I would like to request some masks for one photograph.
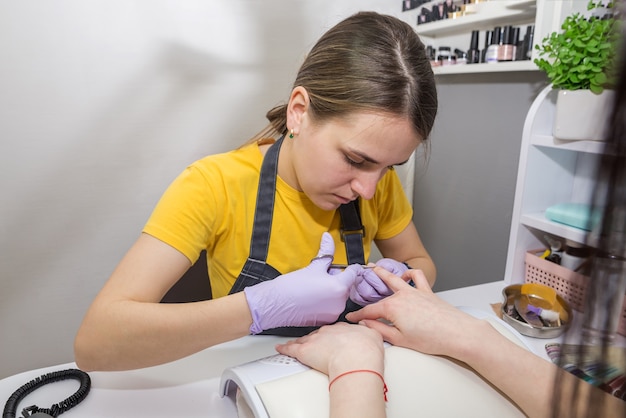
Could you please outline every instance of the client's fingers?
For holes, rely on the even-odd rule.
[[[296,357],[298,343],[297,343],[293,340],[292,340],[283,344],[279,344],[275,346],[275,348],[278,353],[292,357]]]
[[[378,266],[372,269],[381,279],[394,293],[403,288],[407,287],[411,287],[407,282],[407,281],[383,268]],[[418,270],[414,270],[412,271],[422,272]]]
[[[360,324],[376,331],[382,336],[383,340],[395,345],[402,335],[398,329],[394,325],[389,325],[378,320],[370,319],[360,320],[359,324]]]
[[[370,319],[375,320],[379,318],[383,318],[386,319],[387,311],[385,304],[385,299],[381,300],[381,301],[368,305],[361,309],[347,314],[345,318],[351,322],[359,322],[365,319]]]
[[[427,279],[422,270],[412,269],[404,273],[403,277],[409,277],[413,280],[416,289],[421,290],[426,290],[433,291]]]

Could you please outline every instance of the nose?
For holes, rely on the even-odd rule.
[[[352,190],[356,193],[362,198],[366,200],[373,198],[376,190],[377,183],[383,176],[384,172],[373,171],[371,172],[361,172],[352,180],[351,185]]]

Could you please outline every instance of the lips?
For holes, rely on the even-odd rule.
[[[347,198],[337,195],[335,195],[340,202],[341,204],[345,204],[350,202],[356,198]]]

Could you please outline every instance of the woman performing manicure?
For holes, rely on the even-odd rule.
[[[341,21],[321,37],[303,62],[286,103],[268,111],[269,126],[237,150],[204,158],[188,166],[164,193],[135,244],[130,248],[88,310],[75,339],[76,363],[84,370],[119,370],[145,367],[176,360],[211,346],[250,334],[265,333],[299,336],[344,317],[345,313],[380,300],[392,292],[371,269],[363,269],[374,241],[384,258],[376,264],[400,276],[410,267],[422,270],[432,286],[435,280],[435,267],[412,222],[412,210],[393,167],[407,162],[418,146],[426,144],[438,110],[434,78],[424,47],[412,27],[396,18],[365,11]],[[160,304],[161,299],[199,257],[205,249],[213,299],[194,303]],[[348,264],[347,269],[330,268],[331,263]]]

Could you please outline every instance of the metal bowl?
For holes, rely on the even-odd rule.
[[[556,308],[561,311],[560,319],[561,321],[560,326],[547,326],[539,327],[533,326],[526,322],[518,313],[515,308],[515,303],[522,295],[522,284],[516,284],[505,287],[502,292],[504,298],[501,309],[502,316],[503,320],[519,332],[524,335],[537,338],[555,338],[561,335],[569,327],[572,317],[572,311],[570,305],[560,296],[556,294]]]

